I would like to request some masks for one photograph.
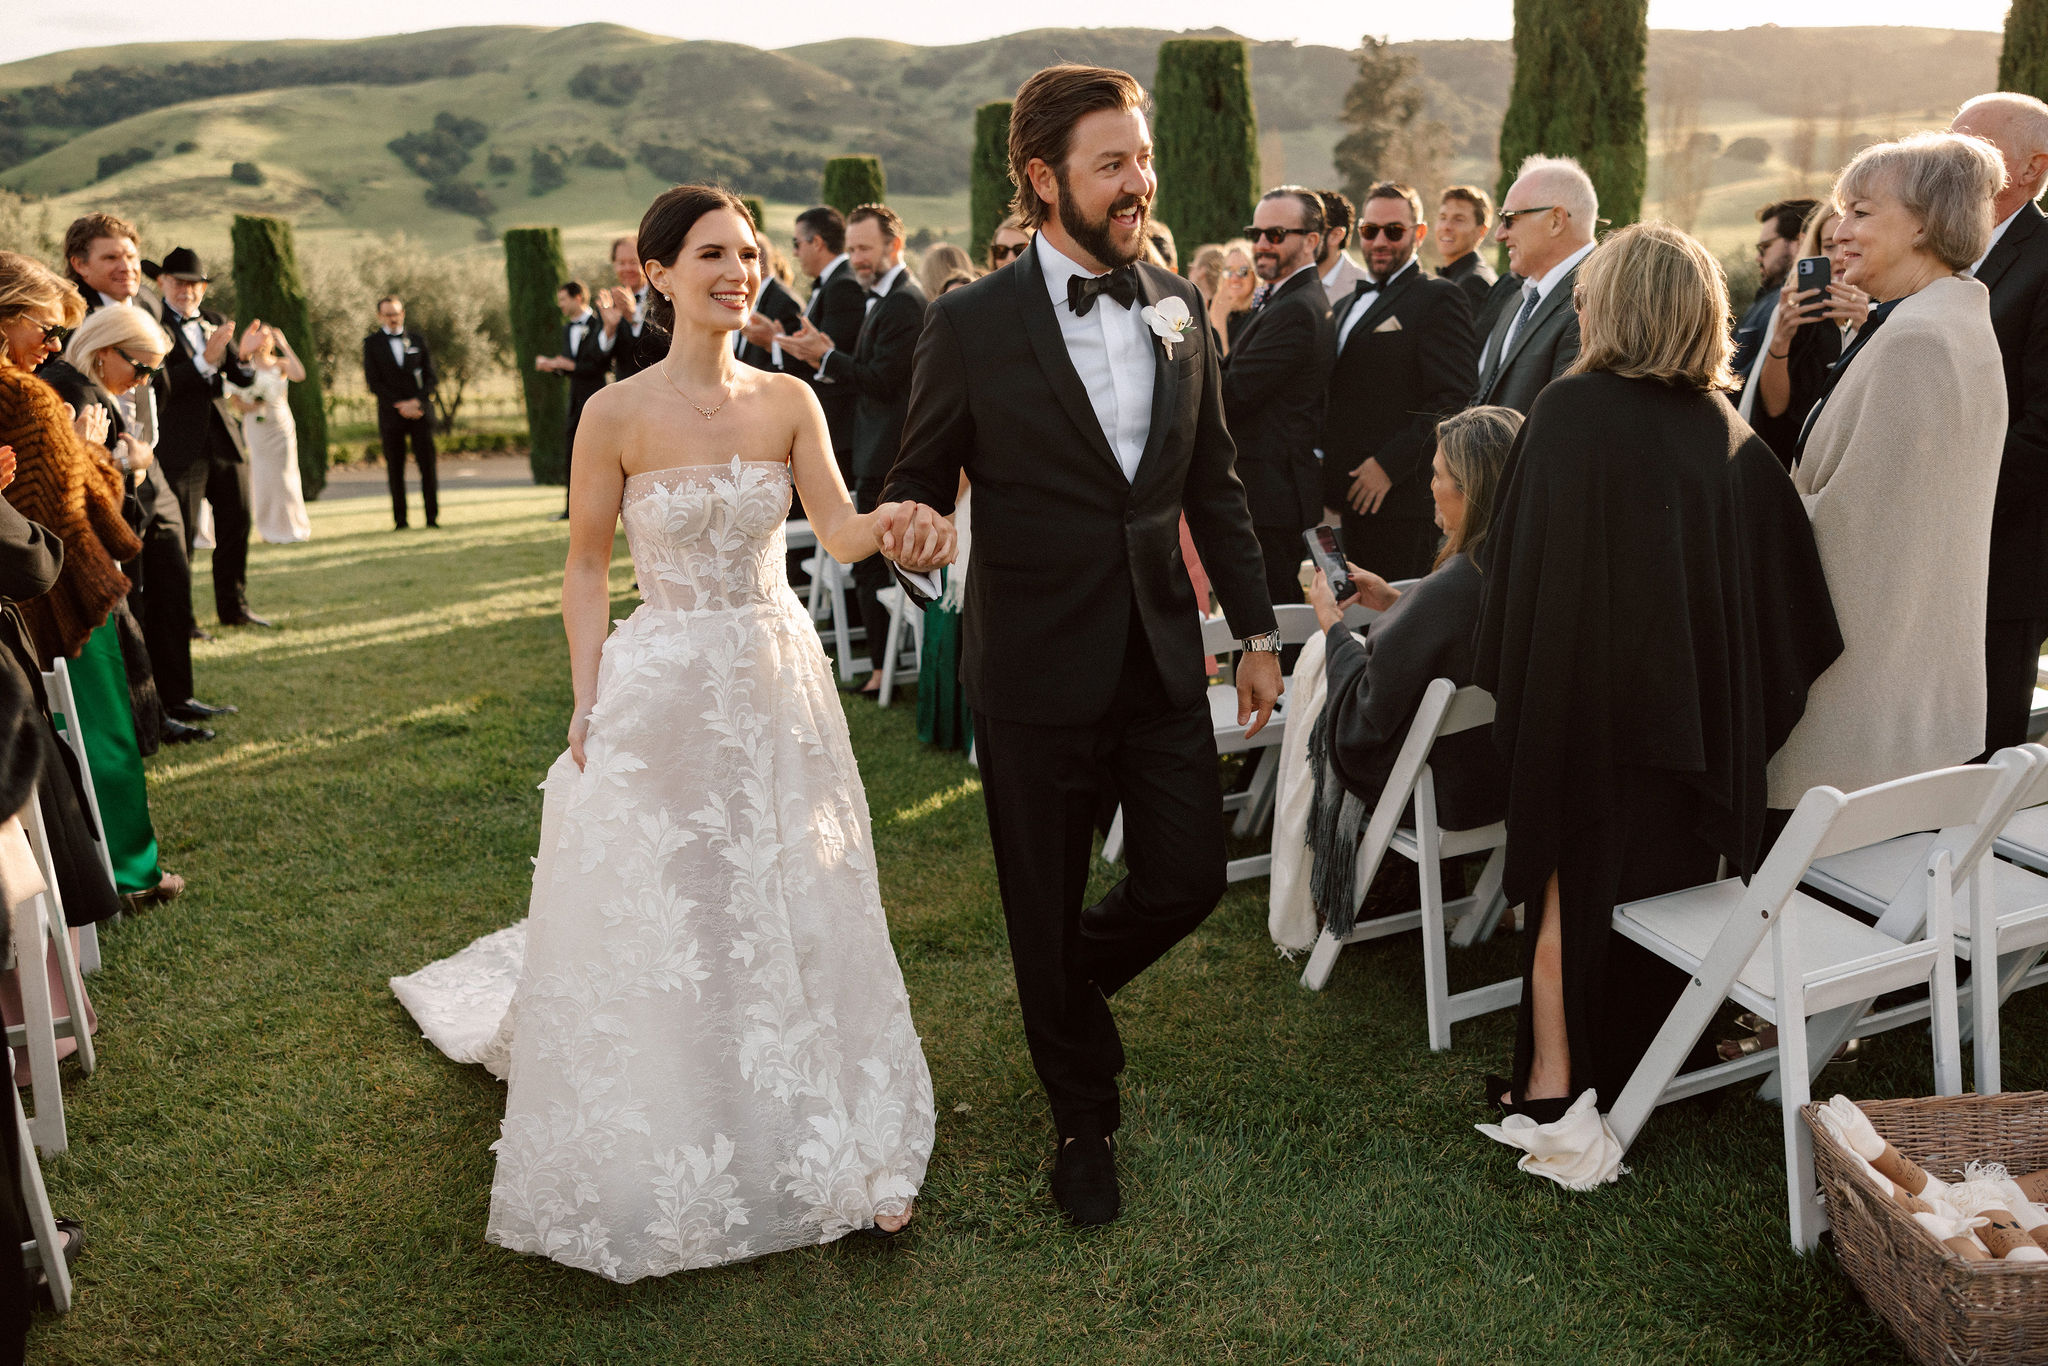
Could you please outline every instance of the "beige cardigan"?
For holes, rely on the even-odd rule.
[[[2008,415],[1999,347],[1990,322],[1988,289],[1961,276],[1940,279],[1902,301],[1850,364],[1814,425],[1792,476],[1808,510],[1846,649],[1813,686],[1803,718],[1769,765],[1769,805],[1790,809],[1811,786],[1826,784],[1847,791],[1972,758],[1982,750],[1985,700],[1984,645],[1990,524]]]

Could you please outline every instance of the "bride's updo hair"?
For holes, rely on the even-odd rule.
[[[752,218],[740,197],[722,187],[699,184],[675,185],[656,198],[645,213],[638,229],[636,251],[644,269],[646,262],[655,261],[667,268],[673,267],[693,226],[706,214],[723,209],[734,212],[754,230]],[[674,310],[671,300],[657,291],[648,301],[646,320],[664,333],[673,332]]]

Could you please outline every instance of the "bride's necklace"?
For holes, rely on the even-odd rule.
[[[675,391],[707,422],[713,419],[730,400],[730,395],[721,383],[721,399],[717,405],[709,408],[699,404],[686,393],[675,380],[670,370],[668,362],[665,358],[661,364],[662,372]]]

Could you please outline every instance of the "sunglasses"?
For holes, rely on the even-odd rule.
[[[1241,267],[1227,268],[1222,272],[1226,278],[1241,279],[1249,276],[1252,272],[1250,267]]]
[[[54,344],[60,347],[67,342],[74,329],[61,323],[59,324],[39,325],[45,346]]]
[[[1242,230],[1242,234],[1254,243],[1267,242],[1275,246],[1283,244],[1288,236],[1295,235],[1307,236],[1320,234],[1308,229],[1275,227],[1263,228],[1248,226]]]
[[[1370,242],[1376,240],[1383,232],[1390,244],[1399,243],[1408,234],[1409,226],[1397,223],[1387,224],[1364,223],[1357,227],[1358,234],[1365,241]]]
[[[1499,216],[1502,226],[1511,228],[1517,218],[1531,214],[1538,214],[1548,212],[1559,206],[1543,206],[1512,210],[1501,210]]]
[[[991,260],[998,264],[1005,262],[1011,258],[1021,256],[1028,246],[1028,242],[1015,244],[993,244],[990,248]]]
[[[136,360],[120,348],[114,348],[114,353],[131,366],[139,382],[147,382],[162,369],[161,364],[147,364]]]

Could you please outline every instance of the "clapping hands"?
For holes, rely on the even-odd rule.
[[[930,572],[951,563],[956,553],[956,529],[951,520],[927,506],[913,502],[891,502],[880,505],[872,515],[880,552],[898,566],[912,573]]]
[[[777,338],[784,352],[808,364],[817,365],[834,347],[831,337],[814,326],[810,319],[805,317],[798,331]]]

